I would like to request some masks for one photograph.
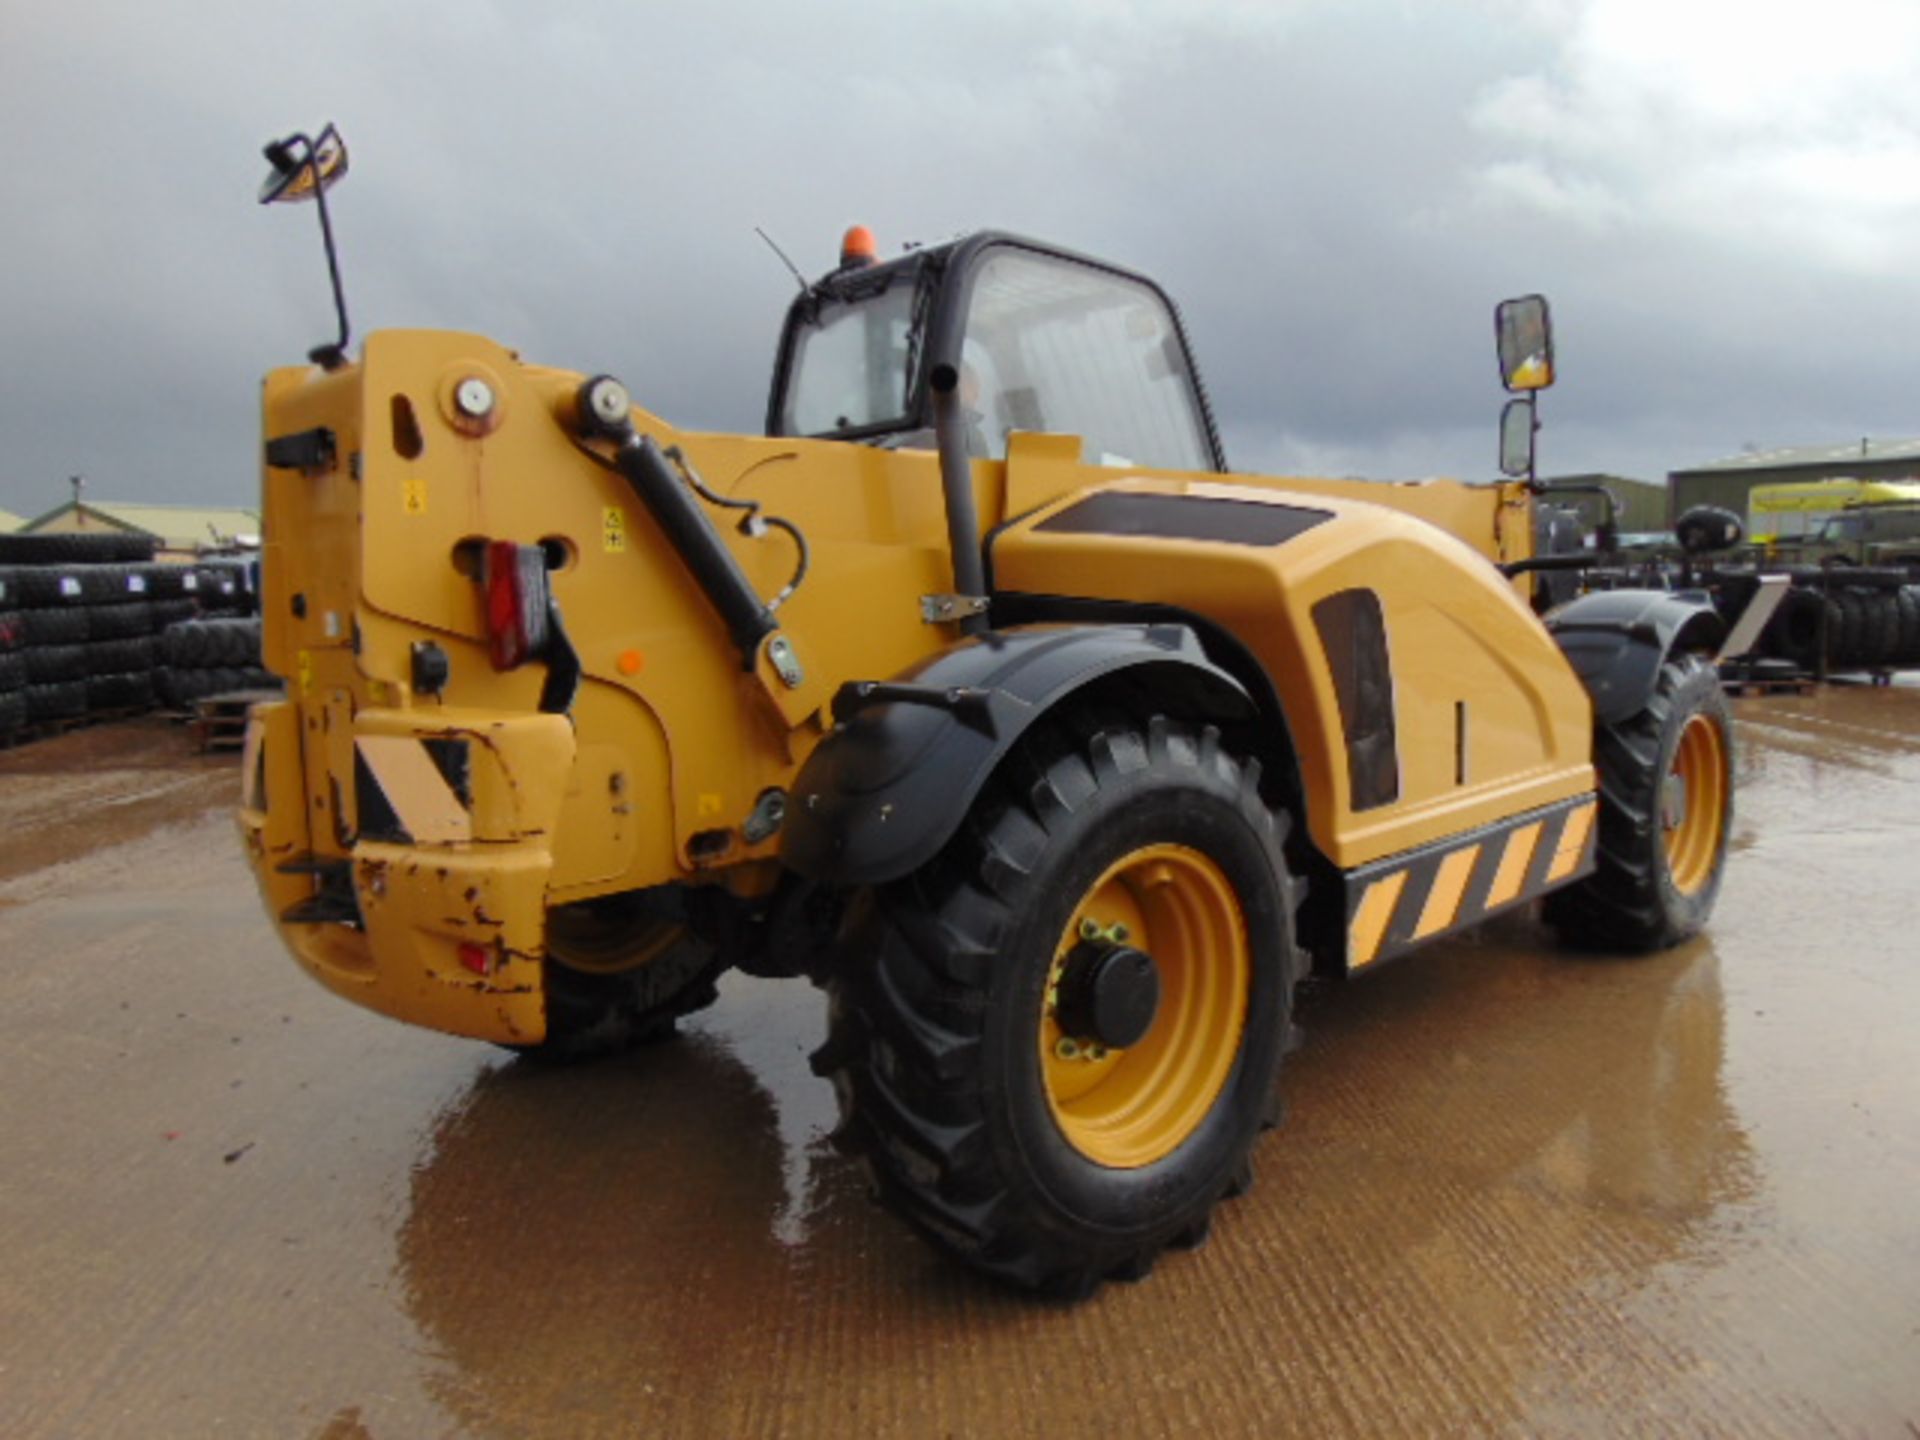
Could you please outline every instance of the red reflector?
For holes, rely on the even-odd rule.
[[[483,599],[491,662],[498,671],[512,669],[544,650],[547,638],[548,581],[544,550],[537,546],[522,546],[510,541],[491,541],[486,546],[482,575]]]
[[[461,942],[458,947],[458,958],[461,965],[475,974],[484,976],[492,971],[493,953],[490,948],[474,942]]]

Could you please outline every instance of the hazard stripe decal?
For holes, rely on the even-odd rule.
[[[356,808],[359,833],[366,838],[398,843],[456,843],[472,840],[473,822],[463,769],[456,769],[445,750],[431,749],[437,742],[409,736],[362,735],[356,739]]]
[[[1595,800],[1589,795],[1519,815],[1499,824],[1359,867],[1345,876],[1349,968],[1356,969],[1406,952],[1419,944],[1455,932],[1593,871]]]

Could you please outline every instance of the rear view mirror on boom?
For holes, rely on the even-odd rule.
[[[1550,387],[1555,379],[1550,313],[1545,296],[1533,294],[1500,302],[1496,310],[1496,329],[1502,384],[1510,392],[1530,392]]]

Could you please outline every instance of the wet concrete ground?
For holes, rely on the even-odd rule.
[[[1290,1122],[1261,1144],[1257,1187],[1222,1210],[1210,1245],[1074,1309],[1024,1301],[957,1271],[866,1204],[856,1174],[823,1145],[832,1099],[804,1066],[822,1017],[804,985],[734,979],[684,1039],[610,1064],[557,1072],[361,1013],[304,980],[266,926],[226,816],[235,765],[187,755],[182,737],[155,725],[95,730],[0,755],[0,932],[8,1031],[0,1065],[0,1433],[9,1436],[424,1436],[1659,1433],[1770,1436],[1920,1434],[1920,893],[1920,689],[1856,690],[1742,701],[1738,851],[1709,938],[1651,960],[1569,957],[1524,922],[1425,951],[1313,1002],[1287,1080]]]

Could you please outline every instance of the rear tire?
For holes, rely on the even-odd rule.
[[[1194,1245],[1205,1237],[1213,1204],[1250,1184],[1253,1140],[1278,1118],[1276,1087],[1297,966],[1291,926],[1296,894],[1282,855],[1284,824],[1258,796],[1259,765],[1224,752],[1212,727],[1199,731],[1156,717],[1148,726],[1089,727],[1078,739],[1050,728],[1024,739],[985,788],[956,837],[919,872],[856,899],[828,978],[829,1034],[813,1065],[833,1082],[842,1115],[835,1142],[864,1159],[880,1199],[924,1236],[978,1270],[1021,1287],[1077,1299],[1108,1278],[1139,1279],[1168,1245]],[[1128,944],[1151,958],[1161,997],[1148,1028],[1129,1043],[1086,1045],[1062,997],[1087,970]]]
[[[1868,592],[1863,598],[1866,615],[1867,663],[1877,667],[1888,666],[1895,662],[1899,650],[1900,628],[1900,610],[1897,590]]]
[[[1905,667],[1920,663],[1920,586],[1903,586],[1897,594],[1900,617],[1900,639],[1897,661]]]
[[[1711,913],[1721,883],[1733,810],[1733,738],[1730,712],[1715,668],[1698,655],[1676,655],[1665,662],[1644,710],[1617,725],[1600,727],[1595,738],[1595,764],[1600,785],[1595,873],[1545,898],[1544,915],[1565,941],[1586,947],[1646,951],[1669,947],[1701,931]]]
[[[716,982],[727,966],[711,944],[695,935],[687,922],[683,898],[675,888],[633,892],[557,907],[548,912],[546,975],[547,1038],[539,1045],[507,1047],[534,1059],[571,1063],[671,1037],[678,1019],[716,1002]]]

